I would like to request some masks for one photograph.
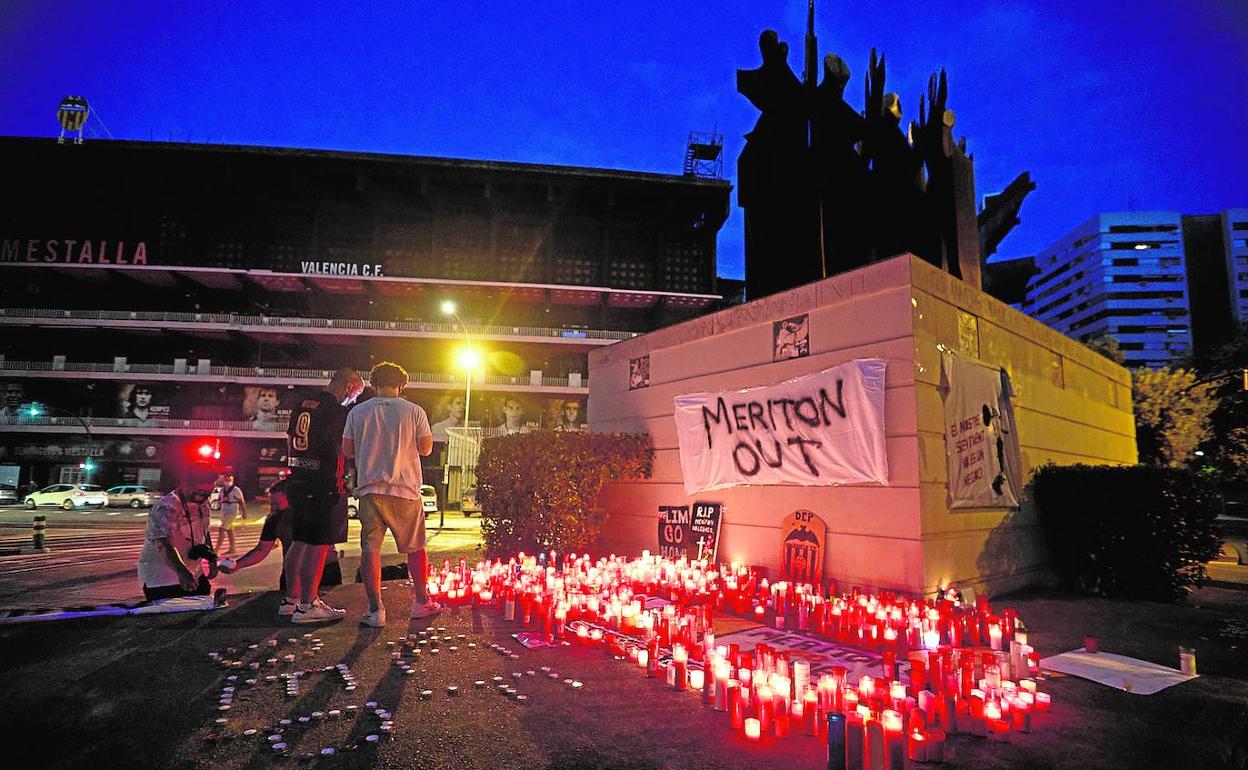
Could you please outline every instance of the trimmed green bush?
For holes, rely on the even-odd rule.
[[[530,553],[553,549],[561,553],[586,549],[596,542],[606,514],[597,506],[597,497],[608,480],[650,478],[653,462],[653,447],[649,435],[575,432],[538,431],[485,439],[476,469],[478,496],[482,509],[482,533],[489,556],[507,556],[519,551]]]
[[[1214,521],[1219,509],[1215,488],[1189,470],[1147,466],[1048,466],[1037,471],[1030,482],[1053,568],[1068,587],[1090,593],[1123,598],[1173,601],[1185,597],[1191,587],[1200,585],[1207,577],[1205,563],[1217,556],[1222,542]]]

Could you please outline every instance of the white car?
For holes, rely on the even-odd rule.
[[[423,511],[427,515],[438,512],[438,505],[436,489],[430,485],[421,485],[420,490]],[[358,517],[358,499],[353,495],[348,497],[347,511],[350,518],[354,518]]]
[[[97,507],[102,508],[108,504],[108,495],[99,485],[89,484],[55,484],[28,495],[24,501],[26,508],[33,509],[42,506],[58,506],[67,511],[88,507]]]

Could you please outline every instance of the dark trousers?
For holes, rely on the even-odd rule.
[[[143,591],[146,599],[150,601],[191,596],[205,596],[211,594],[211,585],[205,575],[200,575],[196,588],[188,591],[177,584],[169,586],[158,586],[154,587],[144,586]]]

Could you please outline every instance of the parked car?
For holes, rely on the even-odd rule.
[[[16,489],[13,485],[5,484],[0,484],[0,505],[12,505],[20,502]]]
[[[461,511],[465,517],[470,516],[475,513],[480,515],[482,510],[477,500],[477,489],[474,485],[465,489],[461,497]]]
[[[112,487],[107,490],[109,506],[116,506],[136,508],[151,507],[161,495],[141,485],[121,485]]]
[[[58,506],[67,511],[87,507],[103,507],[108,504],[108,495],[99,485],[89,484],[53,484],[27,496],[24,501],[26,507],[31,510],[41,506]]]
[[[420,490],[423,511],[427,515],[439,512],[436,489],[430,485],[421,485]],[[358,500],[354,495],[348,496],[347,511],[349,518],[358,518]]]

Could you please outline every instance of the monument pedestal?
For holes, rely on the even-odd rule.
[[[940,389],[942,351],[946,349],[1006,371],[1011,380],[1024,484],[1034,469],[1047,463],[1132,464],[1137,460],[1129,373],[1122,367],[916,257],[903,255],[593,351],[590,357],[589,427],[596,432],[649,432],[656,450],[652,479],[608,484],[601,502],[608,514],[601,545],[624,554],[656,549],[658,507],[706,501],[724,504],[718,560],[779,568],[784,519],[798,509],[813,511],[828,524],[823,575],[844,587],[859,585],[924,594],[952,584],[997,594],[1035,582],[1045,575],[1044,551],[1035,515],[1025,497],[1020,508],[949,509],[944,410]],[[778,383],[858,358],[886,359],[885,432],[889,483],[869,486],[740,486],[687,495],[683,480],[672,399],[680,394],[734,390]],[[777,321],[807,315],[808,355],[777,361]]]

